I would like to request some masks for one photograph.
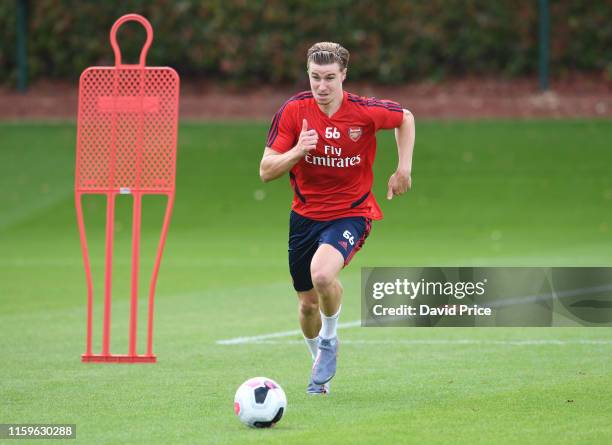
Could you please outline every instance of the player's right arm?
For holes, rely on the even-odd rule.
[[[260,165],[260,177],[263,182],[267,182],[278,178],[282,176],[292,169],[294,165],[310,152],[315,149],[318,139],[318,135],[314,129],[308,130],[308,124],[305,118],[303,120],[302,127],[297,144],[292,148],[285,152],[281,153],[266,145]]]

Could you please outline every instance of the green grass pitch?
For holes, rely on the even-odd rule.
[[[299,334],[254,343],[223,345],[216,340],[297,330],[297,308],[286,265],[286,240],[291,192],[287,179],[261,185],[257,172],[268,125],[253,123],[212,124],[186,123],[180,127],[176,204],[158,283],[154,348],[160,362],[154,365],[84,364],[86,288],[75,217],[73,190],[75,134],[74,124],[1,123],[0,136],[0,423],[76,423],[78,443],[256,443],[452,443],[456,444],[493,443],[612,443],[612,333],[609,328],[447,328],[343,329],[339,366],[330,397],[308,397],[304,392],[310,368],[309,357]],[[383,197],[397,158],[392,131],[380,134],[374,188],[386,217],[376,224],[364,248],[340,277],[346,290],[341,322],[359,319],[359,270],[366,266],[514,265],[533,266],[574,265],[612,266],[612,122],[594,120],[418,122],[412,192],[388,202]],[[288,409],[282,421],[272,430],[250,430],[238,422],[232,411],[233,393],[245,379],[262,374],[278,381],[288,394]],[[118,354],[127,352],[130,245],[130,197],[119,197],[111,349]],[[95,350],[100,348],[104,201],[88,196],[85,207],[97,299],[94,329]],[[153,196],[144,200],[141,327],[145,327],[146,293],[164,201]],[[144,335],[138,341],[143,353]]]

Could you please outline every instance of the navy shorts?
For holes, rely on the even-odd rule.
[[[289,242],[289,266],[295,290],[299,292],[311,290],[313,286],[310,269],[312,259],[320,244],[329,244],[338,250],[344,257],[344,266],[348,264],[356,252],[361,249],[371,229],[371,220],[364,217],[350,217],[327,221],[317,221],[302,216],[291,210],[290,219]]]

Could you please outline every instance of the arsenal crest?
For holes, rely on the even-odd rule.
[[[358,127],[354,127],[356,128],[349,128],[348,133],[349,136],[351,140],[352,140],[355,142],[361,137],[362,133],[362,128]]]

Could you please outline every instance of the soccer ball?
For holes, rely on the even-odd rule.
[[[280,385],[273,380],[265,377],[256,377],[248,380],[241,385],[236,392],[234,400],[234,410],[240,421],[250,427],[257,428],[268,428],[274,426],[282,417],[286,409],[287,403],[286,396]]]

